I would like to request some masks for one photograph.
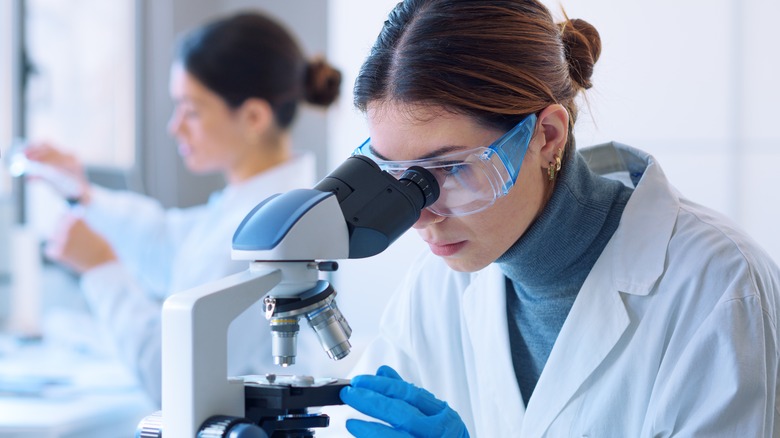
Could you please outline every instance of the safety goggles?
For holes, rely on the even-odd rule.
[[[402,161],[390,161],[379,158],[373,153],[370,137],[354,151],[352,155],[363,155],[372,159],[384,170],[398,178],[411,166],[420,166],[430,171],[436,178],[440,187],[440,197],[428,209],[440,216],[463,216],[483,211],[501,197],[506,195],[515,183],[525,154],[533,134],[536,122],[536,114],[530,114],[488,147],[479,147],[431,158]]]

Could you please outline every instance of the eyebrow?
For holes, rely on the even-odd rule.
[[[180,98],[172,99],[173,103],[178,106],[179,105],[189,105],[196,106],[197,102],[193,101],[191,98],[184,97]]]
[[[201,105],[201,106],[207,104],[204,100],[196,96],[193,96],[189,94],[185,94],[176,98],[172,99],[174,103],[178,104],[182,104]]]
[[[436,149],[424,155],[419,157],[412,160],[401,160],[404,161],[412,161],[432,158],[443,155],[448,153],[453,152],[464,149],[466,147],[462,146],[448,145]],[[386,157],[381,154],[369,143],[369,149],[373,155],[380,159],[384,161],[395,161],[397,160],[392,160]]]

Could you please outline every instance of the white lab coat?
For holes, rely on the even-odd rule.
[[[401,376],[445,400],[461,415],[472,437],[661,437],[675,436],[762,437],[780,436],[777,410],[779,269],[759,247],[722,216],[689,201],[670,186],[656,161],[645,153],[617,144],[606,144],[583,152],[595,172],[609,173],[621,170],[644,173],[623,213],[619,226],[585,281],[559,335],[527,407],[523,403],[513,368],[508,337],[504,276],[495,263],[477,273],[459,273],[449,269],[441,259],[430,254],[422,258],[391,300],[382,321],[380,336],[370,345],[354,373],[374,373],[380,363],[395,367]]]
[[[206,205],[182,209],[163,209],[155,200],[135,194],[96,188],[93,201],[84,211],[84,219],[114,245],[121,263],[110,263],[89,271],[82,276],[81,285],[91,309],[99,322],[115,341],[118,353],[137,373],[150,395],[159,402],[161,373],[161,303],[170,294],[215,280],[248,268],[248,262],[231,260],[231,244],[234,231],[248,212],[268,196],[298,188],[311,188],[314,182],[314,157],[306,153],[240,184],[230,185],[210,198]],[[230,375],[261,373],[279,368],[273,364],[270,349],[270,333],[260,302],[238,317],[229,328],[228,369]],[[305,364],[292,366],[287,372],[299,374],[314,374],[314,364],[322,354],[314,354]],[[301,335],[299,339],[299,352],[313,347],[320,350],[315,338]]]

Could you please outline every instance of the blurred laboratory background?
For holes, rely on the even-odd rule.
[[[45,185],[12,177],[5,166],[8,150],[16,138],[51,140],[70,149],[84,161],[91,179],[109,187],[129,189],[153,196],[169,207],[203,204],[211,192],[225,186],[221,176],[197,177],[187,172],[165,127],[173,108],[168,92],[169,68],[177,35],[217,16],[245,9],[261,9],[283,22],[298,36],[306,54],[321,54],[344,74],[340,100],[326,112],[302,106],[293,133],[294,147],[316,153],[319,178],[340,164],[368,135],[363,115],[352,107],[352,86],[356,75],[395,0],[0,0],[0,151],[4,165],[0,169],[0,331],[6,335],[55,336],[73,344],[87,341],[69,338],[58,324],[62,312],[89,314],[79,294],[75,275],[42,259],[41,244],[67,205]],[[775,260],[780,262],[780,174],[774,166],[780,162],[780,88],[778,84],[780,34],[774,28],[780,5],[777,0],[661,0],[654,2],[598,0],[546,1],[554,16],[586,19],[601,32],[603,50],[575,129],[578,147],[614,140],[644,149],[658,158],[667,175],[685,196],[727,214],[760,243]],[[0,437],[133,436],[119,425],[136,423],[150,406],[134,388],[132,378],[112,368],[91,368],[79,358],[59,352],[59,366],[80,366],[102,380],[120,382],[112,387],[89,383],[83,393],[66,395],[72,408],[43,419],[41,401],[68,373],[51,375],[42,367],[32,383],[19,390],[32,392],[25,396],[3,388],[3,373],[20,376],[32,369],[26,363],[3,364],[24,346],[0,337]],[[425,246],[411,231],[384,253],[370,259],[342,261],[330,280],[339,294],[339,305],[352,326],[355,349],[343,369],[347,369],[376,330],[380,314],[405,271]],[[121,427],[114,435],[89,434],[107,425]]]

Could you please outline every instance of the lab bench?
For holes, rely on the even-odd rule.
[[[138,421],[157,409],[142,390],[133,374],[120,361],[108,340],[101,337],[101,332],[90,315],[74,277],[65,271],[51,266],[44,266],[41,277],[42,295],[42,338],[19,337],[7,332],[0,332],[0,438],[133,438]],[[7,284],[0,284],[0,289],[7,289]]]
[[[119,363],[117,358],[109,354],[97,355],[51,344],[46,341],[20,341],[4,336],[0,342],[0,438],[71,438],[129,438],[134,436],[136,425],[142,418],[155,410],[152,404],[129,371]]]

